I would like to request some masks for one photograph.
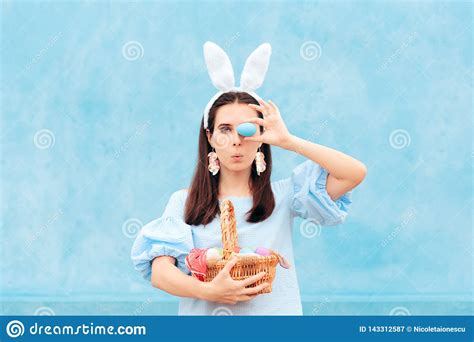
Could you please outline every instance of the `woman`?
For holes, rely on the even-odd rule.
[[[145,277],[151,280],[152,285],[176,296],[183,297],[178,314],[209,315],[229,312],[235,315],[301,315],[302,311],[295,269],[278,269],[270,294],[254,296],[265,284],[252,288],[245,288],[261,278],[263,274],[255,276],[244,281],[234,281],[229,273],[236,260],[230,261],[222,271],[208,284],[190,276],[183,259],[192,248],[205,248],[222,245],[219,215],[219,201],[225,198],[231,199],[235,207],[240,246],[262,246],[274,249],[284,256],[294,265],[291,235],[292,220],[296,216],[312,219],[322,225],[335,225],[343,222],[346,216],[352,189],[362,182],[366,174],[366,168],[362,163],[338,151],[299,138],[289,133],[276,105],[270,101],[259,103],[247,93],[230,92],[219,96],[209,113],[209,128],[205,131],[201,122],[199,142],[199,160],[190,189],[177,191],[171,197],[162,217],[144,226],[135,242],[132,254],[135,264]],[[291,177],[270,184],[271,160],[270,144],[299,153],[309,159],[294,169]],[[253,137],[242,137],[235,129],[241,122],[251,122],[261,126],[260,134]],[[255,157],[259,147],[265,155],[266,169],[261,175],[257,175]],[[220,168],[215,177],[208,169],[208,154],[215,150]],[[232,304],[226,308],[221,304]]]
[[[198,161],[190,188],[173,193],[162,216],[145,225],[135,240],[131,254],[135,267],[155,287],[181,298],[179,309],[179,315],[303,315],[295,267],[278,268],[272,284],[272,293],[256,295],[267,283],[247,288],[265,275],[261,273],[242,281],[234,281],[229,274],[237,260],[233,258],[211,282],[203,282],[191,276],[183,261],[192,248],[222,247],[219,206],[222,199],[230,199],[234,206],[240,247],[260,246],[273,249],[288,259],[290,265],[294,265],[292,238],[293,219],[297,216],[313,221],[320,225],[335,225],[344,222],[351,201],[352,189],[362,182],[366,174],[366,167],[359,161],[343,153],[305,140],[290,134],[276,105],[270,101],[266,102],[253,92],[262,83],[269,56],[269,44],[262,44],[247,60],[239,88],[234,88],[230,64],[224,52],[215,45],[207,45],[214,53],[205,56],[211,78],[221,91],[213,97],[206,108],[201,124],[198,146]],[[272,165],[270,145],[296,152],[309,159],[294,169],[290,177],[276,182],[270,182]],[[256,124],[260,128],[254,136],[244,137],[238,133],[237,126],[245,122]],[[259,71],[253,68],[263,66]]]

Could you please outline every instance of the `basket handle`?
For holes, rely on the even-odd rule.
[[[221,204],[220,208],[221,214],[221,229],[222,233],[223,253],[223,260],[229,260],[234,250],[234,247],[238,246],[237,235],[236,220],[235,216],[234,207],[230,200],[224,200]]]

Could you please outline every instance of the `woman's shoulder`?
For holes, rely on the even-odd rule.
[[[276,197],[293,197],[297,189],[301,187],[301,183],[313,180],[317,176],[320,174],[322,169],[320,165],[308,159],[308,160],[302,162],[293,167],[290,174],[286,178],[280,179],[271,183],[273,191]]]
[[[183,194],[187,194],[188,190],[188,188],[183,188],[185,189],[181,189],[174,192],[176,193]]]
[[[168,202],[165,209],[164,216],[182,216],[187,196],[187,189],[183,189],[173,192],[170,196]]]
[[[188,192],[188,190],[186,187],[185,189],[181,189],[176,191],[172,193],[170,197],[170,201],[184,202],[186,200]]]
[[[292,189],[291,186],[291,179],[292,178],[289,177],[275,181],[272,181],[271,184],[272,190],[275,196],[280,197],[282,197],[287,196]]]

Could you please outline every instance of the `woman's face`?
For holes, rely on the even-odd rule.
[[[258,117],[257,111],[244,103],[234,103],[220,106],[216,113],[214,125],[214,131],[212,135],[207,131],[208,142],[215,148],[221,166],[232,171],[240,171],[251,167],[258,149],[261,145],[261,142],[244,141],[243,137],[237,131],[237,126],[251,118]],[[260,135],[260,127],[257,125],[257,135]]]

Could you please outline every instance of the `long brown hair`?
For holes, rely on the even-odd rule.
[[[208,141],[203,120],[201,121],[198,145],[198,159],[190,189],[188,190],[188,194],[185,206],[185,222],[190,225],[209,224],[220,212],[218,200],[218,188],[220,173],[218,173],[214,176],[208,171],[208,153],[212,151],[212,148]],[[253,223],[263,221],[271,215],[275,206],[274,196],[271,187],[270,179],[272,167],[272,161],[270,145],[262,143],[261,150],[265,154],[266,170],[258,176],[256,170],[255,159],[252,164],[251,175],[249,181],[249,185],[252,192],[253,202],[253,207],[246,213],[247,217],[246,221]],[[246,92],[227,92],[218,97],[210,109],[209,116],[208,128],[213,135],[216,113],[218,108],[224,105],[233,103],[258,104],[257,100]],[[263,118],[262,113],[258,112],[258,117]],[[263,127],[260,127],[260,131],[263,132]]]

